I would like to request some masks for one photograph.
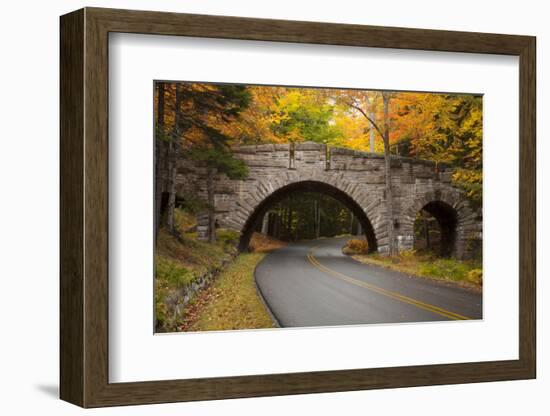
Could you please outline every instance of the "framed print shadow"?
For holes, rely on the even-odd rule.
[[[536,378],[535,200],[536,46],[535,37],[93,8],[86,8],[61,16],[60,329],[60,398],[83,407],[94,407],[525,379]]]

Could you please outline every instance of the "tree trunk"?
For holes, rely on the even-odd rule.
[[[312,235],[311,233],[312,238],[315,238],[316,234],[316,202],[314,199],[312,209],[313,209],[312,214],[313,221],[312,224]]]
[[[430,240],[430,229],[429,222],[425,215],[423,214],[421,215],[423,215],[425,231],[426,247],[428,249],[432,248],[431,247]]]
[[[319,204],[317,200],[315,200],[314,203],[314,228],[315,238],[318,239],[320,238],[320,209]]]
[[[384,122],[383,133],[384,149],[385,171],[385,184],[386,204],[388,223],[388,240],[389,254],[394,256],[395,252],[394,231],[393,204],[393,198],[391,178],[391,166],[390,143],[389,110],[390,95],[386,92],[382,93],[384,110]]]
[[[278,207],[273,223],[273,228],[272,232],[274,237],[278,239],[280,238],[280,210]]]
[[[317,239],[319,239],[321,235],[321,207],[319,203],[317,205],[317,220],[316,218],[317,228],[316,233]]]
[[[373,127],[371,125],[370,132],[370,152],[373,153],[374,153],[375,145],[375,131]],[[372,119],[370,120],[374,120],[375,115],[374,114],[374,110],[373,112],[371,108],[371,110],[369,113],[369,117]],[[372,108],[372,103],[371,106]]]
[[[216,240],[216,231],[215,208],[214,190],[213,185],[214,169],[208,166],[207,171],[207,188],[208,210],[208,241],[213,244]]]
[[[169,193],[168,198],[166,224],[169,231],[173,233],[175,229],[174,224],[174,214],[176,199],[176,188],[177,160],[177,146],[180,134],[180,116],[181,118],[180,110],[182,98],[181,86],[176,83],[176,93],[174,113],[174,121],[173,134],[168,144],[168,191]]]
[[[157,114],[155,138],[155,204],[154,223],[155,242],[157,239],[161,218],[161,202],[163,183],[163,173],[164,143],[163,138],[161,137],[164,131],[164,126],[165,88],[164,83],[158,83],[157,92],[158,90]]]
[[[266,212],[263,217],[262,224],[261,233],[265,235],[268,235],[269,217],[269,212]]]
[[[287,224],[286,219],[287,221],[287,209],[286,205],[281,207],[280,218],[280,232],[279,230],[280,235],[284,238],[286,238]]]
[[[367,106],[366,111],[370,120],[374,120],[375,118],[374,107],[374,97],[370,98],[368,94],[365,97],[366,102]],[[370,135],[369,142],[369,151],[374,154],[375,134],[375,129],[371,122],[371,124],[369,134]]]
[[[169,188],[168,190],[169,194],[167,208],[167,217],[166,221],[168,230],[173,233],[175,231],[174,216],[175,207],[176,199],[176,178],[177,170],[175,161],[170,168],[169,173]]]
[[[288,207],[286,223],[286,231],[289,241],[291,238],[291,232],[292,214],[292,207],[289,205]]]

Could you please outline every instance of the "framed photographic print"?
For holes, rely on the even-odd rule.
[[[534,37],[90,8],[61,16],[61,398],[84,407],[92,407],[535,378],[536,371],[535,294],[535,43]]]

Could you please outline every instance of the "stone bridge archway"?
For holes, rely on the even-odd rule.
[[[252,234],[259,224],[269,208],[289,195],[302,192],[312,192],[327,195],[332,197],[348,208],[355,216],[360,223],[367,239],[370,252],[376,252],[378,246],[376,234],[381,232],[381,229],[375,230],[367,214],[360,204],[350,195],[333,184],[330,184],[316,180],[305,180],[293,182],[278,188],[268,195],[261,201],[253,201],[254,207],[252,211],[249,210],[250,204],[244,205],[240,205],[241,211],[240,218],[248,217],[247,221],[243,224],[241,234],[239,245],[239,250],[246,250]],[[371,215],[375,215],[375,211],[371,210]],[[370,205],[374,208],[374,204]]]
[[[348,206],[364,224],[369,241],[381,254],[389,251],[388,228],[389,216],[386,211],[385,192],[384,157],[380,154],[362,152],[341,148],[329,148],[322,144],[309,142],[295,144],[268,144],[238,147],[233,149],[235,156],[243,160],[248,167],[249,175],[245,180],[232,180],[224,175],[216,175],[214,182],[214,197],[217,223],[219,227],[232,229],[241,233],[241,248],[247,244],[249,231],[268,205],[285,193],[307,189],[323,193],[331,193]],[[391,165],[392,177],[394,234],[396,246],[400,250],[412,249],[414,245],[414,222],[417,212],[428,206],[448,230],[450,254],[460,258],[467,258],[473,256],[473,251],[481,245],[481,215],[471,208],[462,191],[452,184],[453,167],[428,161],[403,157],[392,157]],[[179,161],[176,183],[177,192],[183,194],[190,191],[206,201],[206,171],[204,167],[183,158]],[[205,237],[207,230],[207,216],[199,216],[198,237]]]
[[[414,224],[417,213],[424,209],[437,219],[441,229],[442,255],[460,258],[471,258],[477,249],[476,244],[481,244],[481,214],[472,210],[468,201],[461,192],[453,191],[442,192],[438,190],[432,190],[417,196],[405,210],[402,216],[402,238],[398,243],[401,249],[412,249],[414,244]]]

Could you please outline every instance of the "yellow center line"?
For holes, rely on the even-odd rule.
[[[358,280],[329,268],[321,264],[313,255],[314,250],[319,247],[314,247],[308,252],[307,257],[311,264],[318,269],[338,279],[367,289],[379,294],[417,307],[445,317],[454,320],[470,320],[471,318],[449,311],[444,309],[400,294],[392,291],[387,290],[369,283]]]

